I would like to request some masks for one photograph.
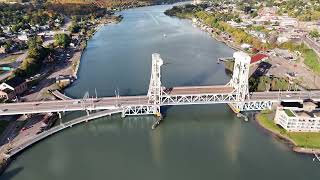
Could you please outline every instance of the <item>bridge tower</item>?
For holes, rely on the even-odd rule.
[[[247,97],[248,99],[249,91],[249,83],[248,85],[249,72],[251,57],[247,54],[243,52],[239,51],[234,53],[233,56],[235,60],[234,63],[234,67],[233,74],[232,78],[229,83],[230,86],[234,87],[236,94],[236,100],[240,101],[244,101]]]
[[[148,99],[149,104],[153,104],[155,109],[154,108],[154,113],[160,112],[161,96],[162,89],[161,82],[161,66],[163,65],[163,61],[158,53],[154,53],[153,55],[152,53],[152,66],[150,82],[149,86],[148,95],[149,101]]]
[[[153,54],[152,55],[152,62],[151,75],[149,87],[147,97],[148,95],[148,103],[146,104],[137,105],[127,106],[123,108],[122,117],[124,117],[127,115],[146,115],[151,114],[156,115],[160,115],[161,98],[162,94],[161,77],[161,66],[163,65],[163,61],[160,56],[160,54],[155,53]]]
[[[249,72],[251,57],[247,54],[243,52],[239,51],[233,54],[234,59],[235,59],[234,63],[234,67],[233,74],[232,78],[228,84],[228,85],[233,87],[235,90],[236,101],[240,102],[244,101],[249,98],[249,85],[248,80],[249,76]],[[243,103],[232,104],[236,107],[235,108],[239,110],[243,110]]]

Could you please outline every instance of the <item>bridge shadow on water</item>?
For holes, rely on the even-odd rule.
[[[10,180],[12,179],[18,174],[22,171],[23,171],[24,168],[22,167],[18,167],[11,170],[8,170],[4,172],[2,172],[4,173],[0,175],[0,179],[3,180]]]

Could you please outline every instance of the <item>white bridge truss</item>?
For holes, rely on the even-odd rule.
[[[156,114],[160,112],[160,107],[168,105],[181,105],[204,104],[219,104],[226,103],[230,105],[232,109],[238,112],[243,111],[258,110],[271,109],[273,103],[269,100],[257,101],[250,101],[249,94],[249,87],[248,82],[250,61],[251,59],[249,55],[243,52],[235,52],[233,56],[235,57],[234,69],[232,78],[226,87],[231,87],[235,90],[229,93],[213,93],[199,94],[181,94],[173,95],[164,91],[165,88],[161,86],[161,66],[163,65],[163,61],[159,54],[152,54],[152,68],[150,81],[148,93],[149,100],[147,105],[137,105],[127,106],[123,108],[122,116],[131,115],[145,115]]]

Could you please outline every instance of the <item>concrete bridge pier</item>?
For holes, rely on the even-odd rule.
[[[121,114],[121,117],[124,118],[126,117],[125,111],[123,110]]]
[[[62,113],[61,112],[57,112],[58,114],[59,119],[62,119]]]

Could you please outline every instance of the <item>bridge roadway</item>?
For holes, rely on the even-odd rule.
[[[35,113],[58,112],[72,111],[89,110],[98,110],[115,109],[119,108],[119,106],[123,107],[130,106],[138,106],[149,105],[147,96],[123,96],[119,97],[108,97],[88,99],[78,99],[62,100],[46,101],[30,102],[8,103],[0,104],[0,115],[30,114]],[[256,92],[250,93],[250,99],[245,102],[252,101],[267,101],[277,102],[281,101],[292,102],[302,101],[306,99],[311,99],[316,101],[320,101],[320,91],[284,91],[280,92]],[[166,96],[176,96],[174,97],[181,96],[206,95],[217,94],[221,95],[228,94],[232,94],[233,89],[229,87],[225,86],[199,86],[195,87],[179,87],[169,88],[165,90]],[[237,103],[233,100],[224,100],[226,101],[214,102],[209,103]],[[170,105],[183,105],[183,103],[178,104],[172,103],[162,103],[161,106]],[[208,102],[200,102],[196,104],[208,104]],[[190,104],[189,102],[184,104]]]
[[[48,130],[36,135],[29,137],[23,142],[14,147],[10,147],[13,148],[7,153],[6,154],[7,157],[10,157],[16,154],[35,143],[47,137],[65,129],[71,127],[80,123],[89,121],[94,119],[99,118],[117,113],[119,113],[123,110],[119,109],[115,109],[113,110],[107,110],[101,111],[91,114],[87,116],[83,116],[70,121],[64,123],[54,127]]]

